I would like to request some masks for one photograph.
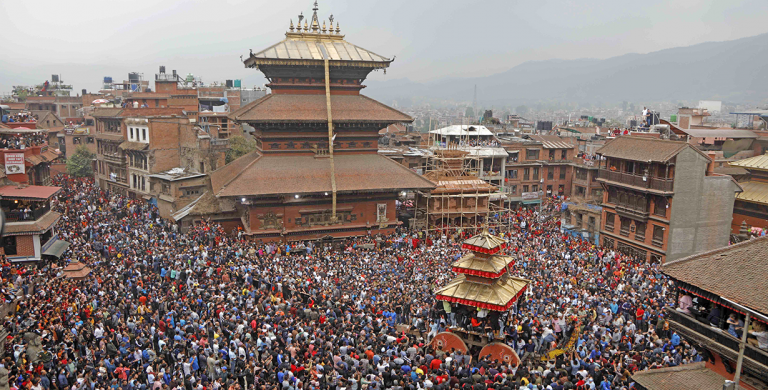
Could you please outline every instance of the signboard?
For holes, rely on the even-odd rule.
[[[15,174],[25,174],[25,162],[24,153],[7,153],[4,155],[5,171],[6,175]]]
[[[520,195],[522,195],[522,200],[532,200],[539,199],[539,192],[524,192]]]

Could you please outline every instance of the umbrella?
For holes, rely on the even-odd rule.
[[[109,101],[105,99],[97,99],[93,101],[92,100],[92,105],[99,104],[104,104],[109,103]]]

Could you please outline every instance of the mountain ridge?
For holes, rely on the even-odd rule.
[[[370,97],[386,101],[442,100],[458,102],[471,100],[475,84],[478,89],[478,99],[484,104],[516,104],[549,101],[591,103],[629,101],[720,100],[739,103],[768,101],[768,75],[763,64],[768,63],[768,33],[727,41],[704,42],[688,46],[664,49],[648,53],[629,53],[604,59],[588,58],[527,61],[504,71],[487,76],[462,78],[447,78],[421,83],[405,78],[390,80],[371,80],[366,92]]]

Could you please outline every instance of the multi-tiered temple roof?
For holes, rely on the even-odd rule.
[[[460,275],[447,285],[436,292],[436,299],[453,303],[484,309],[498,311],[504,311],[509,309],[525,290],[530,282],[526,279],[510,276],[508,271],[515,261],[512,257],[498,254],[507,247],[507,242],[501,238],[490,234],[486,228],[483,232],[466,240],[461,247],[473,251],[452,264],[452,270]]]

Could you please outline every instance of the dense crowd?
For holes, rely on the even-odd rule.
[[[23,136],[16,136],[4,137],[0,138],[0,148],[7,149],[21,149],[25,147],[28,147],[44,145],[47,141],[45,134],[27,134]]]
[[[532,280],[523,298],[507,313],[495,313],[491,329],[517,351],[523,362],[517,367],[452,350],[432,349],[429,338],[457,321],[433,295],[435,289],[454,278],[449,264],[462,256],[461,241],[475,229],[448,230],[431,235],[403,230],[389,236],[350,238],[339,248],[320,243],[287,244],[254,242],[225,232],[218,224],[199,223],[182,235],[176,225],[159,217],[156,209],[141,200],[131,200],[94,187],[93,181],[56,177],[63,190],[52,207],[62,213],[56,233],[72,244],[61,261],[42,268],[3,266],[3,294],[7,302],[21,294],[15,316],[7,318],[6,358],[0,370],[0,390],[15,389],[33,390],[298,389],[620,389],[632,387],[631,373],[640,370],[678,365],[702,359],[696,349],[669,330],[661,308],[675,303],[670,283],[655,267],[561,233],[556,218],[560,205],[554,197],[537,209],[523,209],[497,218],[503,222],[490,228],[511,242],[506,253],[516,258],[512,273]],[[79,260],[94,269],[88,277],[78,280],[64,278],[63,269],[70,260]],[[574,333],[579,337],[571,350],[550,360],[539,358],[557,345],[562,347]]]

